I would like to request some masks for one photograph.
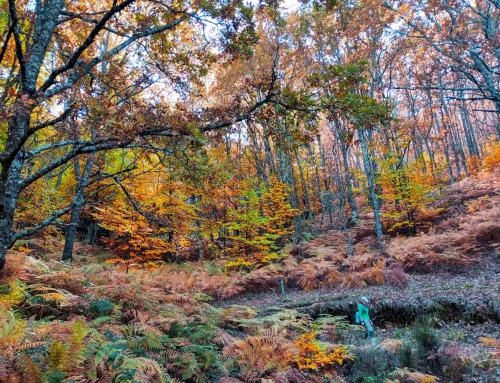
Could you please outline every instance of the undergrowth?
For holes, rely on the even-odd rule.
[[[393,238],[383,251],[378,249],[364,222],[352,230],[353,256],[346,255],[344,233],[333,231],[300,245],[288,247],[287,251],[260,269],[227,267],[225,259],[183,265],[163,264],[152,268],[132,269],[128,273],[118,267],[94,260],[91,248],[71,266],[56,261],[49,254],[37,259],[23,246],[11,251],[7,268],[0,273],[0,383],[6,383],[209,382],[232,383],[276,382],[282,383],[338,381],[363,382],[436,382],[435,374],[453,382],[475,367],[493,375],[499,367],[500,344],[493,338],[482,338],[485,350],[484,360],[470,360],[454,335],[443,341],[432,317],[419,318],[405,339],[387,340],[373,346],[351,341],[362,338],[363,329],[343,317],[324,315],[314,318],[290,309],[281,309],[264,317],[251,308],[240,306],[214,308],[210,302],[250,293],[279,292],[279,280],[283,279],[287,288],[298,288],[308,291],[326,288],[356,288],[371,285],[405,286],[408,282],[408,271],[432,272],[436,270],[469,267],[481,254],[499,249],[500,231],[494,223],[500,209],[499,197],[482,193],[484,188],[469,180],[457,186],[471,194],[467,200],[450,188],[448,202],[459,212],[454,216],[442,216],[443,207],[434,206],[439,215],[432,227],[413,238]],[[498,180],[482,177],[482,181],[496,187]]]

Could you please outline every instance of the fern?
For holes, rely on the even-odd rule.
[[[363,331],[363,327],[356,325],[350,324],[347,320],[345,316],[339,316],[321,315],[312,323],[311,328],[313,332],[317,332],[327,334],[330,339],[335,341],[339,339],[343,338],[346,333],[350,333],[358,331]]]
[[[6,355],[0,355],[0,382],[7,382],[7,380],[11,374],[10,370],[11,365],[9,360]]]
[[[14,351],[17,352],[29,350],[39,348],[47,345],[48,343],[44,341],[40,341],[36,342],[32,342],[21,345],[18,346],[14,348]]]
[[[40,383],[44,380],[42,372],[39,363],[34,362],[38,359],[36,356],[29,356],[23,353],[20,353],[15,356],[14,369],[18,372],[20,372],[22,376],[30,376],[31,382],[36,383]]]
[[[280,311],[272,315],[258,318],[244,319],[240,319],[240,325],[247,328],[273,328],[287,330],[285,329],[301,332],[307,332],[310,319],[308,315],[300,313],[298,311],[291,309],[287,309],[283,310],[279,309]]]
[[[7,308],[18,305],[23,302],[26,297],[26,287],[21,281],[17,280],[13,280],[6,285],[0,285],[0,303],[4,303]]]
[[[109,316],[104,316],[96,318],[90,322],[90,327],[94,328],[98,328],[102,326],[102,324],[106,323],[107,322],[113,321],[113,318]]]
[[[49,367],[55,370],[59,370],[64,371],[67,364],[70,363],[69,356],[69,352],[65,345],[58,341],[54,341],[49,350]]]

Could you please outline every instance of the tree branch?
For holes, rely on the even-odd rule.
[[[0,163],[5,163],[5,161],[11,161],[18,153],[26,142],[29,137],[39,130],[43,129],[47,127],[55,125],[65,120],[72,110],[72,108],[67,108],[60,116],[56,118],[39,124],[35,126],[30,128],[21,138],[14,149],[7,153],[0,153]],[[51,148],[46,148],[47,144],[32,151],[32,155]],[[64,144],[59,146],[65,146]],[[53,144],[54,146],[57,144]]]
[[[0,65],[2,62],[4,57],[7,50],[9,41],[11,36],[14,31],[15,25],[12,23],[8,31],[0,53]]]
[[[127,190],[121,182],[118,177],[114,177],[116,183],[118,184],[136,211],[145,218],[150,221],[162,227],[170,227],[169,223],[163,221],[155,217],[151,214],[143,210]]]
[[[39,89],[40,92],[43,92],[49,88],[54,82],[57,76],[73,68],[77,63],[80,57],[87,48],[92,44],[99,33],[105,26],[108,21],[116,14],[120,12],[136,0],[127,0],[116,6],[116,0],[113,0],[113,7],[106,13],[89,34],[83,44],[78,47],[67,63],[59,67],[52,71],[44,83]]]
[[[54,212],[48,217],[32,228],[23,230],[15,233],[11,243],[14,244],[18,239],[34,234],[49,225],[53,222],[58,218],[71,211],[74,205],[72,202],[71,204],[61,209]]]
[[[12,24],[14,37],[16,50],[16,56],[20,66],[21,80],[22,84],[25,84],[27,76],[26,75],[26,63],[23,52],[22,47],[22,43],[19,35],[18,26],[19,21],[17,15],[15,4],[15,0],[9,0],[9,8],[11,20]]]
[[[82,67],[80,71],[76,71],[63,83],[48,90],[47,89],[54,83],[54,79],[49,83],[49,78],[40,89],[41,90],[46,91],[45,96],[46,99],[50,98],[70,88],[78,81],[91,71],[94,67],[104,60],[112,57],[118,54],[137,40],[172,29],[187,19],[189,16],[183,16],[178,19],[168,24],[162,26],[149,29],[132,35],[126,40],[112,49],[92,59],[92,60]]]

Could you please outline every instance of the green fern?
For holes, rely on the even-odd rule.
[[[54,341],[50,347],[49,352],[49,367],[54,370],[63,370],[69,361],[69,353],[67,347],[62,343],[58,341]]]

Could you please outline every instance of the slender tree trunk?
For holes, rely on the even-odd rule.
[[[477,144],[473,135],[473,127],[470,120],[468,111],[464,100],[460,103],[459,108],[461,114],[464,131],[468,150],[470,158],[475,155],[480,158],[479,151],[477,147]]]
[[[313,187],[314,195],[316,195],[317,200],[320,201],[322,210],[323,218],[326,214],[327,208],[323,202],[321,196],[321,183],[318,164],[317,158],[314,149],[314,145],[309,145],[308,150],[309,158],[313,165],[314,169],[314,176]]]
[[[441,121],[442,119],[445,132],[445,141],[449,142],[449,144],[453,153],[458,178],[462,177],[461,176],[461,169],[459,155],[456,144],[454,138],[452,129],[450,125],[450,118],[448,110],[446,105],[442,87],[441,75],[439,78],[439,84],[441,88],[439,92]],[[449,166],[450,180],[453,184],[454,181],[453,172],[450,162]],[[444,145],[448,146],[448,142]]]
[[[342,158],[343,164],[346,189],[347,194],[347,198],[349,205],[351,213],[351,219],[353,223],[356,223],[358,219],[357,207],[353,191],[352,184],[352,176],[350,170],[348,158],[349,145],[346,141],[348,135],[345,126],[344,129],[341,125],[342,122],[337,119],[334,121],[335,127],[335,137],[339,143],[342,154]],[[335,156],[335,152],[331,154]],[[357,157],[358,161],[360,159]]]
[[[376,237],[379,239],[383,238],[383,234],[382,229],[380,212],[378,199],[376,194],[375,185],[375,181],[373,171],[371,167],[370,155],[369,154],[364,129],[360,128],[358,132],[359,139],[362,150],[363,160],[368,186],[369,195],[373,210],[374,214],[374,222]]]
[[[348,147],[346,143],[342,140],[340,140],[340,144],[342,153],[342,157],[344,170],[346,189],[347,193],[347,197],[351,213],[351,218],[354,224],[358,222],[358,216],[357,207],[351,181],[351,173],[349,168],[348,157]]]
[[[334,225],[333,216],[333,207],[332,194],[326,173],[326,164],[325,153],[324,149],[322,145],[320,136],[318,134],[317,138],[322,170],[322,175],[324,187],[325,192],[322,194],[321,198],[323,202],[327,208],[329,220],[329,229],[333,229]]]
[[[464,170],[467,176],[468,175],[469,175],[466,158],[460,138],[456,128],[454,124],[452,122],[450,125],[453,139],[457,148],[457,151],[461,160],[461,166]]]
[[[84,193],[94,161],[94,157],[92,155],[87,158],[83,172],[79,172],[78,158],[75,158],[75,175],[77,178],[77,184],[75,194],[73,200],[73,207],[69,224],[67,226],[65,237],[65,244],[63,252],[62,261],[67,261],[71,262],[73,258],[73,251],[76,233],[80,217],[80,215],[85,203]]]
[[[299,171],[299,176],[300,178],[306,204],[306,209],[307,207],[309,225],[311,234],[315,236],[314,215],[311,206],[311,202],[309,192],[306,181],[304,175],[303,168],[297,151],[295,148],[294,152],[298,167]]]

